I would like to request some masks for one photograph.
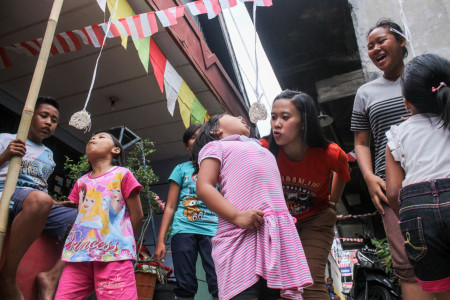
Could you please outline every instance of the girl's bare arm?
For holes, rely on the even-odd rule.
[[[219,160],[212,158],[206,158],[201,163],[197,179],[197,195],[205,204],[209,209],[216,213],[224,219],[242,228],[251,229],[258,227],[264,222],[264,217],[263,219],[264,211],[253,209],[242,211],[237,210],[235,206],[225,199],[222,195],[216,188],[217,183],[220,170],[220,164]]]

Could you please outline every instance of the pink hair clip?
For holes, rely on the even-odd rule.
[[[432,92],[435,93],[433,92],[438,92],[440,89],[441,88],[444,86],[448,86],[443,82],[441,82],[439,86],[435,88],[436,87],[432,87]]]

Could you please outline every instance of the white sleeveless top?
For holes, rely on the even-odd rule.
[[[405,178],[401,185],[404,186],[434,179],[439,179],[450,178],[450,130],[442,128],[442,122],[439,116],[435,115],[428,116],[423,114],[418,114],[411,117],[406,121],[399,125],[394,125],[386,134],[388,141],[387,145],[390,149],[394,159],[400,163],[405,172]]]

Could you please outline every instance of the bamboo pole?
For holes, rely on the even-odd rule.
[[[43,77],[46,67],[50,50],[53,40],[56,27],[62,6],[64,0],[54,0],[44,37],[41,49],[32,79],[18,129],[17,138],[26,142],[36,102],[40,89]],[[22,158],[18,156],[15,156],[11,158],[4,187],[0,203],[0,258],[3,248],[4,240],[8,223],[9,204],[11,197],[15,190],[21,165]]]

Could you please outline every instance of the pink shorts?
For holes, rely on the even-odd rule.
[[[61,299],[81,300],[85,299],[95,291],[98,299],[119,299],[136,300],[138,299],[133,265],[132,261],[107,262],[66,262],[58,287],[55,298],[56,300]]]

